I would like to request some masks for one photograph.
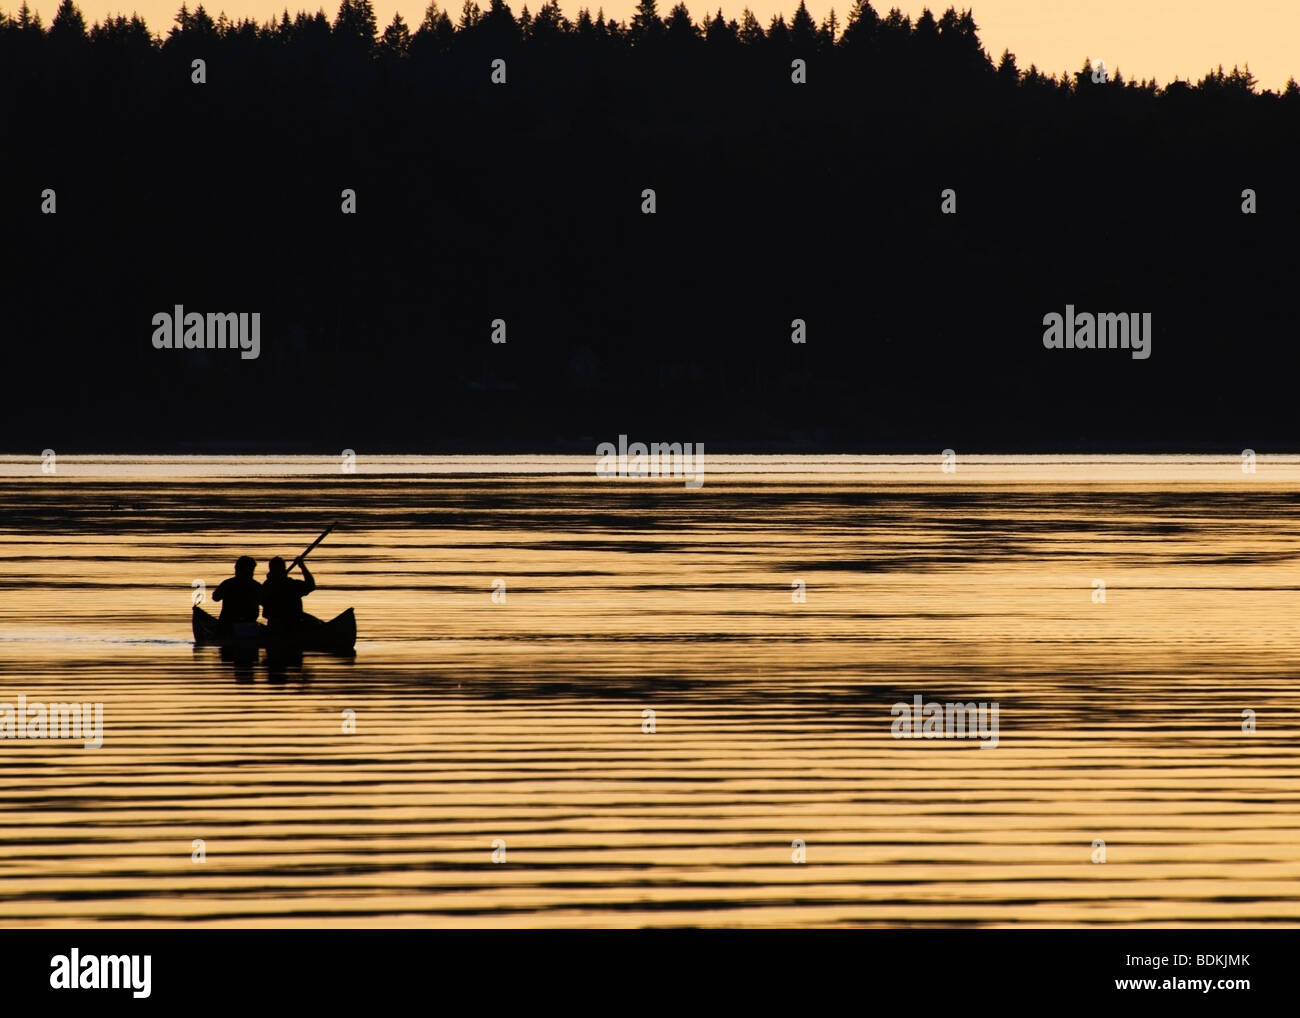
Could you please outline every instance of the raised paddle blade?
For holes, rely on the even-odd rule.
[[[331,523],[303,552],[292,561],[286,569],[286,574],[297,566],[299,566],[309,553],[316,548],[335,527],[337,523]]]

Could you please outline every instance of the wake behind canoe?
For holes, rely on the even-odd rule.
[[[312,624],[299,628],[287,639],[271,639],[267,626],[260,623],[237,623],[233,625],[224,625],[197,605],[192,608],[192,629],[195,646],[210,645],[236,648],[283,647],[337,653],[349,653],[353,651],[356,639],[356,623],[353,609],[349,608],[328,622],[312,620]]]

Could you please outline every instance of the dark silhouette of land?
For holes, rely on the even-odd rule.
[[[815,25],[802,5],[789,23],[657,12],[648,0],[628,25],[585,14],[570,23],[552,3],[525,17],[498,1],[454,18],[432,6],[422,25],[378,27],[368,0],[345,0],[335,19],[299,13],[263,27],[184,9],[161,42],[134,18],[91,27],[67,1],[47,32],[20,11],[0,26],[0,225],[10,257],[0,318],[6,365],[0,451],[129,451],[583,451],[616,439],[705,442],[709,448],[818,450],[1296,448],[1300,418],[1294,411],[1300,88],[1261,92],[1247,71],[1214,72],[1195,84],[1094,80],[1093,68],[1051,75],[985,54],[970,14],[882,15],[860,2],[841,26]],[[1154,350],[1143,362],[1120,350],[1045,350],[1042,317],[1071,305],[1090,312],[1151,312]],[[261,313],[260,356],[249,360],[230,350],[154,349],[152,317],[177,305],[203,313]],[[955,189],[957,214],[941,213],[943,189]],[[1243,189],[1257,193],[1258,213],[1242,214]],[[806,84],[791,83],[793,59],[806,60]],[[806,321],[807,343],[791,343],[793,319]],[[43,190],[56,191],[57,213],[41,214]],[[643,189],[655,189],[657,213],[642,214]],[[505,60],[506,84],[491,83],[493,59]],[[344,188],[355,190],[356,215],[342,214]],[[493,320],[506,321],[507,342],[492,343]],[[206,61],[206,84],[192,83],[194,59]]]

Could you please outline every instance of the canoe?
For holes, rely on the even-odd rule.
[[[356,623],[353,609],[349,608],[328,622],[317,622],[294,632],[291,639],[271,639],[267,626],[260,623],[238,623],[232,626],[222,624],[214,617],[199,607],[194,605],[192,613],[192,626],[195,645],[217,645],[232,647],[266,647],[348,653],[353,651],[356,638]]]

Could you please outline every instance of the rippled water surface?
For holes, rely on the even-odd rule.
[[[947,474],[937,458],[711,458],[699,491],[675,479],[596,479],[591,458],[365,459],[346,475],[335,460],[61,458],[47,475],[38,457],[0,457],[0,702],[102,702],[104,742],[0,739],[0,926],[138,924],[421,926],[1296,924],[1300,917],[1300,637],[1300,459],[1260,457],[1253,475],[1231,458],[971,458]],[[239,553],[292,556],[331,521],[338,527],[311,559],[320,588],[306,606],[322,618],[355,606],[360,631],[354,659],[307,654],[300,668],[235,665],[190,642],[191,581],[220,582]],[[919,695],[927,701],[994,701],[1001,707],[997,748],[964,739],[893,739],[891,706]]]

